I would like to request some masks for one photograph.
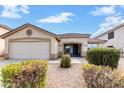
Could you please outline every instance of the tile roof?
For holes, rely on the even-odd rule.
[[[7,36],[12,34],[13,33],[14,33],[20,29],[24,28],[25,27],[30,26],[35,28],[39,30],[43,30],[42,31],[47,33],[55,37],[59,40],[58,36],[55,34],[46,30],[36,26],[29,23],[27,23],[23,25],[11,30],[8,32],[0,36],[1,38],[5,38]]]
[[[89,38],[91,34],[87,34],[77,33],[67,33],[63,34],[58,34],[58,36],[62,38],[63,37],[84,37]]]
[[[98,39],[90,38],[88,40],[89,43],[104,43],[108,41],[106,40]]]

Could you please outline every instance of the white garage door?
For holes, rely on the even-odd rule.
[[[49,59],[49,42],[11,42],[9,48],[9,58],[18,59]]]

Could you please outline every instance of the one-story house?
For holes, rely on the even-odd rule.
[[[101,44],[106,42],[105,40],[95,39],[90,38],[90,34],[69,33],[65,34],[60,34],[58,35],[43,29],[34,25],[27,23],[17,28],[13,29],[6,33],[0,36],[0,38],[4,39],[5,41],[5,47],[4,52],[5,58],[18,59],[54,59],[58,58],[58,57],[63,55],[64,53],[68,53],[72,56],[77,57],[84,57],[86,54],[87,49],[88,51],[88,44]]]

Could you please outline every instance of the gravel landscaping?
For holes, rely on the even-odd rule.
[[[74,64],[70,67],[72,68],[60,68],[59,65],[61,64],[49,64],[48,67],[47,82],[47,87],[50,88],[79,88],[86,87],[86,85],[82,76],[82,64],[80,63],[76,64]]]
[[[83,74],[82,71],[82,63],[85,64],[88,62],[84,59],[78,58],[79,59],[73,58],[72,62],[73,61],[75,61],[78,63],[73,63],[71,67],[72,68],[60,68],[60,64],[54,61],[55,62],[51,61],[52,62],[48,64],[47,80],[47,87],[50,88],[82,88],[86,87],[86,83],[84,81],[82,74]],[[5,60],[1,62],[0,63],[0,68],[4,65],[6,64],[19,62],[20,61],[9,60]],[[120,60],[118,69],[122,70],[124,73],[124,58],[121,58]],[[0,87],[2,87],[1,84],[1,82],[0,83]],[[0,79],[1,81],[1,76],[0,75]],[[1,71],[0,73],[1,75]],[[82,62],[79,62],[80,61]]]
[[[48,65],[47,80],[47,87],[50,88],[81,88],[86,87],[86,83],[85,83],[83,78],[82,75],[83,74],[82,71],[82,63],[76,62],[78,63],[73,63],[71,67],[72,68],[60,68],[60,64],[56,62],[55,63],[52,61],[54,63],[49,63]],[[6,64],[19,62],[20,61],[7,60],[2,61],[4,62],[0,62],[0,68],[4,65]],[[121,58],[120,60],[118,69],[122,70],[124,73],[124,58]],[[84,59],[77,58],[79,59],[73,58],[72,62],[73,61],[77,61],[78,60],[83,62],[83,64],[85,64],[88,62]],[[2,87],[1,84],[1,82],[0,83],[0,87]],[[0,79],[1,81],[1,76],[0,75]],[[1,71],[0,73],[1,75]]]
[[[47,88],[81,88],[86,87],[86,85],[82,76],[82,70],[81,72],[82,68],[82,64],[80,63],[76,63],[78,64],[74,64],[70,67],[72,68],[60,68],[59,65],[61,64],[49,64],[48,66],[47,81]],[[1,85],[1,81],[0,83],[0,87],[2,87]]]
[[[85,85],[84,80],[82,76],[82,60],[84,65],[84,63],[87,63],[87,61],[81,58],[72,58],[72,63],[73,63],[71,67],[72,68],[60,68],[60,60],[50,60],[48,64],[47,80],[47,87],[50,88],[74,88],[86,87],[86,83]],[[22,60],[2,60],[4,61],[0,61],[0,69],[3,65],[7,64],[20,62]],[[1,86],[1,81],[0,83],[0,88]],[[0,78],[1,80],[1,75]]]
[[[83,72],[82,74],[82,63],[85,64],[87,63],[86,59],[78,58],[72,58],[72,62],[73,61],[72,67],[70,68],[60,68],[59,65],[61,64],[57,63],[58,61],[59,60],[54,60],[50,61],[48,65],[47,80],[47,87],[50,88],[77,88],[86,87],[86,85],[82,76]],[[3,65],[7,64],[20,62],[19,61],[21,60],[2,60],[4,61],[0,61],[0,69]],[[118,69],[122,70],[124,73],[124,58],[120,58],[120,60],[119,64]],[[0,81],[1,79],[1,70],[0,72]],[[1,81],[0,83],[0,87],[2,87],[1,85]],[[73,63],[75,61],[76,62],[78,63]]]

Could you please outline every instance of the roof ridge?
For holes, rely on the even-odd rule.
[[[65,33],[61,34],[57,34],[59,35],[63,35],[72,34],[76,34],[87,35],[91,35],[91,34],[79,33]]]
[[[33,26],[42,30],[47,31],[47,32],[57,36],[57,34],[53,33],[52,32],[40,27],[30,23],[26,23],[23,25],[26,25]]]
[[[113,30],[117,29],[122,26],[124,25],[124,21],[123,23],[121,23],[112,27],[113,28],[107,28],[109,29],[104,32],[94,37],[95,38],[97,38],[110,32]]]
[[[86,34],[84,33],[62,33],[65,34]]]
[[[11,30],[13,29],[8,26],[4,24],[0,24],[0,27],[10,30]]]
[[[14,29],[13,29],[6,33],[0,36],[1,37],[3,37],[7,35],[8,34],[10,34],[14,32],[15,30],[20,29],[26,26],[31,26],[44,31],[49,34],[54,36],[55,37],[59,40],[59,39],[58,35],[55,34],[51,32],[46,30],[34,25],[29,23],[26,23],[22,25]]]
[[[92,35],[90,34],[77,33],[66,33],[64,34],[58,34],[59,37],[73,37],[71,36],[76,37],[90,37]]]

